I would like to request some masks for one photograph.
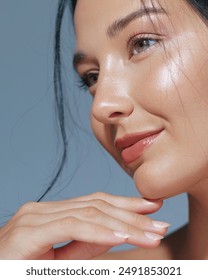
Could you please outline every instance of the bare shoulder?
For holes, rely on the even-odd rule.
[[[138,248],[125,251],[119,251],[107,253],[103,255],[96,259],[109,260],[160,260],[164,260],[179,259],[180,252],[179,252],[182,247],[183,242],[185,237],[186,227],[185,225],[184,227],[174,232],[166,237],[157,248],[151,249],[146,249]]]

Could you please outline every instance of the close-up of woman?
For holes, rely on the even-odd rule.
[[[151,250],[141,249],[127,252],[122,257],[128,259],[208,259],[207,229],[208,169],[208,131],[207,127],[208,113],[208,85],[207,81],[208,63],[208,6],[207,1],[179,0],[175,1],[163,0],[141,1],[137,0],[121,1],[101,1],[79,0],[74,2],[74,19],[77,42],[74,65],[83,83],[89,91],[93,98],[91,110],[91,121],[92,129],[98,140],[120,165],[133,179],[136,186],[144,198],[152,200],[162,200],[186,192],[189,198],[189,221],[188,225],[170,235],[157,247]],[[115,253],[105,258],[119,258],[120,254]]]
[[[54,88],[58,121],[64,147],[63,155],[57,172],[49,187],[36,201],[23,204],[9,220],[0,229],[0,259],[77,259],[178,260],[197,260],[208,259],[207,233],[208,229],[208,127],[208,84],[207,80],[208,66],[208,3],[204,0],[104,0],[59,0],[56,21],[54,57]],[[63,38],[61,34],[64,13],[69,8],[72,15],[75,38],[75,51],[68,50],[69,56],[73,56],[73,67],[80,80],[81,88],[91,95],[92,100],[90,114],[90,120],[92,131],[99,142],[118,164],[132,179],[139,195],[134,197],[119,196],[102,192],[98,192],[83,196],[58,201],[44,201],[44,197],[57,181],[66,159],[68,144],[66,128],[69,125],[66,120],[64,106],[65,99],[61,45]],[[170,225],[169,221],[154,220],[150,215],[161,209],[164,201],[182,194],[187,194],[189,219],[187,225],[167,234]],[[134,248],[121,251],[111,251],[114,247],[126,244]],[[67,243],[59,247],[53,246],[59,243]]]

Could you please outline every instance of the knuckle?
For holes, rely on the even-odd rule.
[[[91,205],[94,207],[99,208],[104,208],[108,206],[109,204],[105,201],[101,199],[94,199],[91,201]]]
[[[149,217],[138,214],[135,214],[134,218],[135,222],[136,225],[142,227],[150,224],[152,220]]]
[[[95,224],[94,226],[93,224],[92,231],[94,232],[95,236],[100,234],[101,233],[101,229],[100,226]]]
[[[107,194],[103,192],[97,192],[95,193],[94,193],[91,195],[93,199],[103,199],[108,197],[108,194]]]
[[[128,224],[127,223],[125,230],[126,233],[131,234],[135,231],[134,227],[132,225]]]
[[[16,220],[16,222],[15,220],[17,226],[30,226],[35,225],[36,221],[36,215],[28,213],[24,213],[24,214],[18,216]]]
[[[29,228],[27,227],[22,226],[18,226],[14,228],[10,233],[8,239],[11,240],[15,240],[17,243],[22,242],[23,242],[23,239],[24,241],[26,237],[30,236],[29,232]]]
[[[81,210],[82,211],[81,215],[82,214],[84,218],[85,216],[85,219],[91,219],[97,217],[97,216],[100,212],[97,208],[93,206],[88,206],[90,207],[86,207]]]
[[[27,203],[21,206],[18,212],[21,213],[29,213],[33,211],[37,208],[38,202],[27,202]]]
[[[69,227],[68,226],[72,227],[76,226],[77,222],[77,219],[74,217],[68,216],[70,217],[66,217],[62,219],[59,221],[59,225],[62,227],[67,227],[65,226]]]
[[[138,214],[135,214],[134,217],[135,224],[138,226],[139,225],[142,223],[142,216]]]

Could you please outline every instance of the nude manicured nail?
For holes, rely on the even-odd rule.
[[[148,206],[154,205],[157,204],[153,201],[145,199],[143,199],[143,203]]]
[[[125,239],[129,238],[131,235],[127,233],[123,232],[116,231],[115,233],[114,231],[114,234],[115,236],[120,238]]]
[[[148,232],[144,232],[144,233],[147,238],[155,241],[163,239],[164,237],[160,235],[153,233]]]
[[[157,221],[152,221],[153,226],[156,228],[160,228],[161,229],[166,228],[170,226],[170,224],[168,223]]]

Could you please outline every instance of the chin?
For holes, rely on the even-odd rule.
[[[170,169],[165,168],[163,169],[159,166],[156,168],[150,168],[150,166],[144,164],[138,168],[135,172],[133,177],[136,187],[142,196],[148,199],[155,200],[164,199],[186,192],[188,181],[187,183],[187,178],[183,178],[179,176],[175,176],[178,172],[174,172]]]

